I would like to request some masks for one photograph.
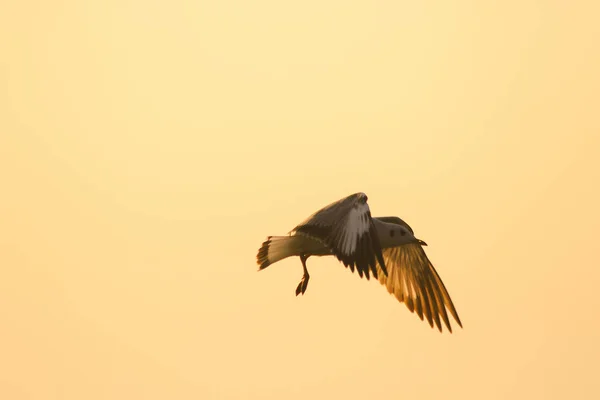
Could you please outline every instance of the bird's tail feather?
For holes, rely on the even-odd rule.
[[[257,262],[259,266],[259,270],[261,270],[276,262],[293,255],[297,255],[298,251],[297,250],[298,239],[293,236],[269,236],[258,251],[257,258]]]

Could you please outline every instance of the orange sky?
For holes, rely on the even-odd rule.
[[[487,6],[480,2],[307,1],[293,5],[279,1],[133,1],[65,2],[15,1],[0,13],[0,180],[3,189],[0,198],[0,398],[11,399],[483,399],[579,399],[600,397],[596,378],[600,358],[597,286],[600,276],[596,242],[600,225],[600,116],[600,27],[596,2],[512,1]],[[373,216],[398,215],[412,225],[449,290],[465,327],[451,335],[438,333],[408,311],[374,281],[361,280],[330,257],[309,259],[311,282],[304,298],[293,295],[302,273],[299,258],[285,260],[258,274],[255,253],[266,236],[286,233],[318,208],[358,190],[368,194]]]

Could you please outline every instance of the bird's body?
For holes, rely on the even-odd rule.
[[[448,329],[452,332],[446,308],[461,327],[462,325],[449,295],[437,273],[422,248],[426,243],[414,237],[414,233],[410,226],[398,217],[386,217],[372,218],[365,193],[356,193],[329,205],[318,211],[291,231],[288,236],[269,236],[258,251],[257,262],[261,270],[278,261],[291,256],[299,256],[304,270],[304,275],[296,290],[297,295],[306,291],[309,277],[305,261],[311,256],[320,256],[333,255],[354,272],[355,268],[360,276],[369,279],[371,274],[376,278],[400,301],[405,303],[411,312],[416,311],[422,320],[425,315],[432,328],[434,323],[441,332],[441,317]]]
[[[332,250],[321,241],[310,236],[302,234],[296,234],[285,236],[270,236],[267,241],[269,250],[264,257],[259,257],[261,269],[265,268],[269,265],[284,258],[292,256],[299,256],[303,254],[310,256],[320,256],[333,255]],[[382,249],[393,247],[407,243],[400,232],[401,230],[398,225],[382,221],[378,218],[373,218],[373,222],[375,226],[380,243]],[[383,217],[386,218],[394,218],[392,217]],[[396,233],[391,235],[390,232]]]

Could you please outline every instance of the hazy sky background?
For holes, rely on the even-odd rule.
[[[127,1],[79,2],[14,1],[0,7],[0,396],[4,399],[507,399],[599,399],[600,326],[599,317],[600,143],[600,7],[597,2],[535,1],[478,2],[374,1]],[[312,280],[304,298],[293,294],[303,272],[298,258],[285,260],[258,274],[255,253],[267,235],[284,234],[321,206],[359,190],[367,193],[374,216],[399,215],[412,225],[449,290],[465,327],[442,335],[399,304],[378,282],[361,280],[332,258],[311,258],[308,263]]]

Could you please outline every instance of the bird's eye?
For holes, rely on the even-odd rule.
[[[404,230],[400,230],[401,236],[405,236],[406,235],[406,231]]]
[[[394,235],[394,230],[391,230],[390,233],[390,237],[393,237]]]

